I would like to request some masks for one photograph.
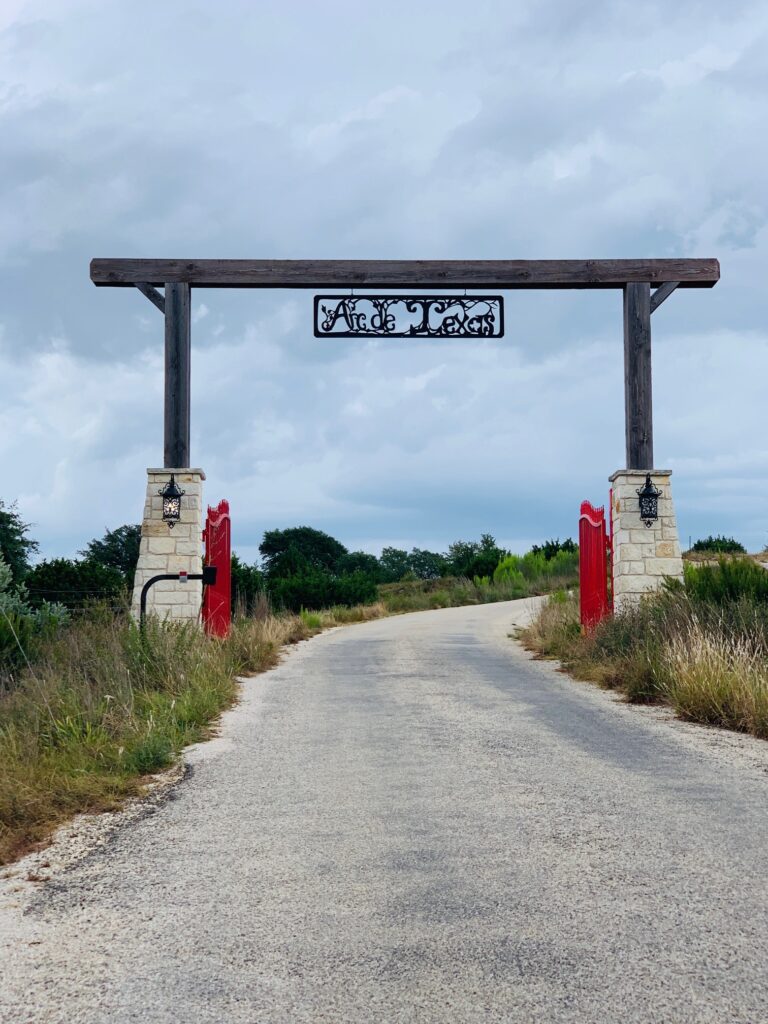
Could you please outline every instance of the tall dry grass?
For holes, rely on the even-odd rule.
[[[700,598],[701,580],[696,579],[691,593],[677,588],[651,596],[637,605],[603,621],[587,636],[580,629],[577,595],[557,595],[548,601],[522,637],[529,648],[545,657],[558,658],[574,676],[620,690],[632,702],[666,702],[684,719],[725,727],[768,739],[768,605],[744,593],[721,601]],[[703,581],[711,593],[710,575]]]
[[[762,645],[742,635],[729,636],[710,631],[694,618],[686,630],[668,640],[665,650],[667,668],[660,692],[682,718],[743,731],[768,739],[768,659]]]
[[[300,615],[272,614],[265,601],[248,617],[238,617],[227,640],[208,639],[196,626],[164,624],[151,617],[142,632],[126,617],[106,608],[93,608],[38,651],[32,663],[17,675],[0,678],[0,864],[47,838],[59,823],[76,812],[110,809],[141,789],[144,777],[167,767],[184,747],[209,735],[221,712],[238,698],[237,676],[261,672],[277,664],[281,649],[327,627],[376,617],[385,611],[381,605],[327,610],[317,614],[318,622],[306,623]]]

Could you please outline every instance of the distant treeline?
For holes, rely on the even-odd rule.
[[[445,554],[418,548],[404,549],[385,547],[380,557],[360,551],[351,552],[340,542],[326,533],[307,526],[267,531],[260,546],[261,564],[248,566],[233,555],[233,595],[236,605],[247,610],[266,593],[274,606],[293,610],[365,603],[378,599],[380,585],[406,581],[426,581],[452,578],[491,581],[504,562],[509,573],[519,573],[520,567],[510,553],[499,546],[491,534],[483,534],[479,541],[455,541]],[[560,553],[576,564],[578,550],[572,540],[555,540],[533,548],[529,555],[543,562],[554,558]]]

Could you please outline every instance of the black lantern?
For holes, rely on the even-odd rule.
[[[179,488],[175,481],[175,477],[172,473],[169,482],[161,489],[157,492],[162,496],[163,501],[162,506],[162,517],[164,522],[167,522],[170,530],[180,520],[181,506],[181,497],[186,493]]]
[[[652,483],[650,474],[647,474],[645,483],[642,489],[638,489],[637,493],[639,497],[640,516],[646,528],[650,528],[654,522],[658,519],[658,499],[662,492]]]

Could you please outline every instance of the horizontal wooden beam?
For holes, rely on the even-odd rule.
[[[135,285],[138,290],[164,314],[165,312],[165,297],[151,285],[145,282],[140,282]]]
[[[157,286],[170,282],[210,288],[337,288],[341,286],[375,288],[569,289],[622,288],[628,283],[648,283],[655,286],[674,280],[681,287],[712,287],[720,278],[719,262],[715,259],[575,260],[196,260],[95,259],[91,263],[91,280],[98,286],[128,287],[144,283]]]
[[[674,281],[670,281],[658,287],[652,294],[650,300],[650,313],[653,313],[678,287],[680,282]]]

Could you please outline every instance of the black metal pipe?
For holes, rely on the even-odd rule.
[[[182,573],[174,573],[172,574],[160,574],[150,578],[142,588],[140,599],[140,627],[143,629],[146,617],[146,608],[148,592],[155,583],[162,581],[174,580],[180,581]],[[203,572],[200,574],[188,574],[186,577],[187,581],[202,581],[203,586],[214,585],[217,577],[217,567],[212,565],[203,566]]]

